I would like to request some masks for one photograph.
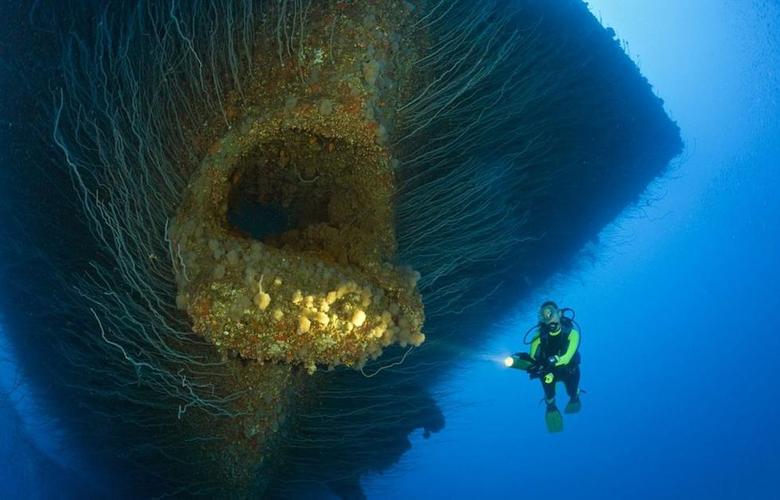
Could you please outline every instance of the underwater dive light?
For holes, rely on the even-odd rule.
[[[527,370],[534,365],[534,360],[526,353],[516,353],[504,359],[504,366],[522,370]]]

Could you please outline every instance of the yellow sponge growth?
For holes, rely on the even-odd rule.
[[[416,284],[420,274],[395,263],[394,194],[397,190],[393,158],[386,144],[394,126],[401,90],[413,76],[412,64],[400,64],[392,42],[398,34],[388,21],[402,15],[397,4],[381,16],[371,16],[370,29],[359,23],[347,30],[342,23],[312,21],[307,32],[307,57],[300,73],[288,65],[261,65],[246,93],[252,96],[252,105],[208,151],[191,177],[170,227],[170,240],[177,280],[177,306],[189,315],[194,331],[214,344],[221,353],[266,362],[299,364],[311,372],[319,365],[360,367],[392,344],[419,345],[423,340],[423,304]],[[237,193],[246,194],[260,205],[282,207],[294,226],[256,239],[228,223],[229,206]],[[333,44],[334,28],[341,37],[339,57],[330,59],[322,48]],[[316,69],[316,81],[305,79],[305,71]]]

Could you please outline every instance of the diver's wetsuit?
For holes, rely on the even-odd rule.
[[[574,329],[572,323],[564,320],[561,324],[560,333],[554,334],[541,330],[545,326],[541,326],[531,343],[529,355],[533,360],[544,360],[556,355],[558,359],[551,371],[555,378],[549,383],[545,382],[544,376],[540,377],[546,400],[550,404],[555,399],[555,386],[557,381],[562,381],[570,398],[577,399],[580,374],[580,356],[578,351],[580,336],[578,331]]]

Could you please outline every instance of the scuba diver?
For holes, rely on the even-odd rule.
[[[563,382],[569,399],[563,413],[571,414],[579,412],[581,408],[581,402],[579,397],[580,357],[578,350],[580,342],[580,327],[574,320],[574,311],[569,308],[559,309],[555,302],[547,301],[541,305],[538,315],[539,323],[526,332],[523,343],[528,344],[527,338],[530,333],[534,333],[528,353],[517,353],[505,359],[505,366],[524,370],[529,373],[530,379],[539,378],[543,388],[546,404],[545,421],[548,431],[552,433],[563,431],[563,418],[555,403],[556,382]]]

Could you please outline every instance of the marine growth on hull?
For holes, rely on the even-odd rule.
[[[392,344],[419,345],[423,342],[423,305],[416,284],[420,275],[408,267],[394,264],[396,245],[393,216],[394,161],[386,145],[388,131],[392,126],[392,113],[384,110],[398,98],[392,75],[404,75],[404,69],[391,61],[390,50],[400,42],[400,36],[374,16],[334,27],[334,16],[311,16],[307,44],[298,55],[299,64],[280,65],[272,60],[245,100],[239,124],[215,141],[191,178],[182,203],[169,228],[178,289],[177,306],[188,313],[195,331],[210,341],[225,355],[236,353],[245,359],[302,364],[312,373],[318,365],[360,368]]]

